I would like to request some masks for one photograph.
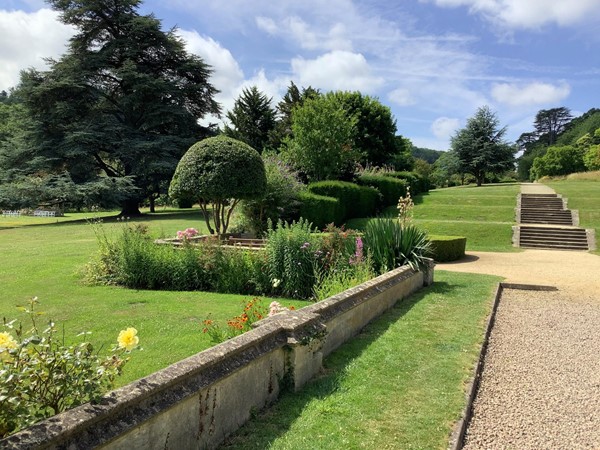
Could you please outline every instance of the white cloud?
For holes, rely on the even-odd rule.
[[[440,140],[448,140],[455,132],[459,128],[460,124],[460,120],[456,118],[440,117],[435,119],[431,126],[431,129],[434,135]]]
[[[275,35],[278,33],[279,29],[274,20],[270,18],[262,16],[255,17],[256,24],[259,29],[264,31],[271,35]]]
[[[408,106],[416,104],[416,100],[414,98],[409,89],[403,88],[398,88],[388,93],[388,99],[397,105],[402,106]]]
[[[361,54],[344,51],[333,51],[312,59],[305,59],[301,57],[294,58],[291,63],[294,76],[299,82],[301,86],[310,86],[326,90],[359,90],[370,94],[383,84],[383,79],[373,76],[369,65],[365,57]]]
[[[564,82],[558,85],[539,82],[535,82],[523,85],[506,83],[493,84],[491,93],[493,98],[500,103],[506,104],[510,106],[528,106],[557,103],[568,97],[570,93],[570,86]]]
[[[0,10],[0,90],[12,87],[18,83],[20,70],[30,67],[38,69],[48,68],[43,58],[58,58],[65,52],[68,39],[74,34],[73,28],[59,22],[57,13],[49,9],[41,9],[35,12],[29,13],[17,10],[13,11]]]
[[[276,22],[273,18],[262,16],[255,17],[256,24],[259,29],[268,33],[269,35],[282,37],[289,40],[304,49],[313,50],[352,50],[352,44],[344,24],[337,22],[321,27],[310,24],[298,16],[288,16]]]
[[[561,26],[570,26],[587,20],[593,17],[600,18],[600,0],[594,0],[461,0],[420,0],[424,2],[431,2],[443,7],[456,7],[463,6],[468,7],[471,14],[480,14],[490,21],[502,26],[512,28],[538,28],[547,24],[555,24]]]
[[[422,148],[426,148],[436,150],[445,151],[449,150],[449,140],[441,140],[432,138],[428,136],[411,136],[410,139],[414,146]]]
[[[215,87],[221,91],[217,97],[218,102],[232,97],[244,79],[244,74],[238,63],[229,50],[221,46],[222,45],[210,37],[202,36],[196,31],[178,30],[178,34],[184,39],[186,46],[186,50],[203,58],[206,63],[212,66],[213,73],[211,77],[211,82]]]

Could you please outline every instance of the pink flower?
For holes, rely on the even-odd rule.
[[[186,230],[182,231],[177,231],[177,238],[181,240],[186,240],[191,238],[199,234],[198,230],[194,228],[187,228]]]

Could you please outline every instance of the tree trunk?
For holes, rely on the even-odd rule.
[[[149,201],[150,213],[155,213],[155,199],[154,194],[151,194],[149,197]]]
[[[484,183],[485,179],[485,173],[479,173],[476,178],[477,178],[477,186],[480,187]]]
[[[138,216],[142,215],[139,209],[139,204],[138,200],[134,199],[129,199],[124,201],[122,206],[122,210],[119,215],[121,217],[127,217]]]

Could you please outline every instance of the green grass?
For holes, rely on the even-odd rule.
[[[521,187],[517,184],[502,184],[500,185],[485,185],[481,187],[467,186],[433,190],[426,194],[416,196],[414,200],[415,204],[413,218],[415,224],[427,230],[430,234],[463,236],[467,237],[467,250],[474,251],[519,251],[511,245],[512,227],[515,222],[516,199]],[[359,218],[348,221],[347,227],[364,231],[367,221],[372,219]],[[397,213],[395,207],[385,209],[384,214],[393,216]]]
[[[347,343],[327,358],[322,375],[304,387],[299,393],[285,393],[276,404],[253,419],[232,438],[224,448],[239,449],[340,449],[344,448],[395,449],[446,449],[452,426],[460,416],[465,403],[465,384],[477,359],[486,318],[490,310],[498,277],[437,271],[435,284],[402,301],[381,318],[366,327],[360,335]]]
[[[119,213],[115,211],[104,211],[92,213],[88,212],[78,213],[67,213],[61,217],[49,217],[23,216],[18,216],[14,217],[10,216],[0,216],[0,230],[8,228],[14,228],[26,226],[30,226],[56,224],[65,222],[84,221],[93,216],[97,218],[115,216]]]
[[[16,310],[15,306],[26,304],[29,298],[37,296],[41,302],[40,310],[62,327],[69,342],[77,341],[75,337],[80,331],[92,331],[90,341],[107,349],[115,342],[119,331],[129,325],[138,329],[143,351],[134,353],[130,362],[125,368],[124,375],[118,380],[120,385],[154,372],[210,346],[209,337],[202,333],[202,321],[210,314],[215,320],[224,320],[239,314],[242,310],[241,303],[249,297],[201,292],[138,291],[108,286],[85,286],[78,273],[97,250],[97,242],[90,225],[83,222],[62,222],[43,225],[23,225],[18,228],[1,228],[14,218],[0,218],[0,282],[2,293],[0,297],[0,317],[28,319]],[[205,232],[205,225],[199,211],[163,211],[130,221],[147,223],[154,234],[174,236],[177,230],[193,227]],[[105,228],[109,234],[124,226],[113,219],[106,219]],[[302,301],[279,300],[284,304],[304,305]],[[263,302],[268,306],[269,300]]]
[[[581,227],[595,229],[597,240],[600,239],[600,176],[595,179],[582,179],[570,178],[554,181],[544,181],[544,183],[568,199],[568,208],[579,210],[580,224]],[[600,250],[597,250],[593,253],[600,254]]]

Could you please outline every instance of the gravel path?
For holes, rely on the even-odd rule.
[[[597,353],[600,348],[600,302],[596,295],[572,295],[565,291],[545,292],[506,289],[502,296],[490,340],[480,386],[474,406],[474,414],[467,432],[464,449],[600,449],[600,358]]]
[[[465,450],[502,449],[600,449],[600,256],[579,251],[526,250],[519,253],[470,252],[462,261],[437,265],[435,270],[445,270],[499,275],[504,277],[506,282],[555,286],[559,291],[533,291],[505,289],[500,301],[495,324],[491,334],[483,372],[464,446]],[[540,184],[522,184],[522,193],[536,194],[555,193],[552,189]]]

